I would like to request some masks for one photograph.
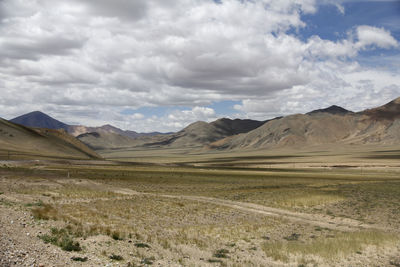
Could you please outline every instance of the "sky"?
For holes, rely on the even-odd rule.
[[[28,112],[39,110],[65,123],[92,126],[111,124],[120,128],[144,132],[159,131],[164,132],[177,131],[198,120],[211,121],[221,117],[264,120],[279,116],[305,112],[334,105],[357,111],[384,104],[400,96],[400,0],[217,0],[0,0],[0,117],[10,119]]]

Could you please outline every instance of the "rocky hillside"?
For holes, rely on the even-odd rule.
[[[145,144],[145,146],[152,147],[175,147],[179,148],[184,147],[201,147],[208,144],[229,136],[248,132],[257,128],[266,123],[262,121],[234,119],[234,120],[223,118],[210,123],[201,121],[191,124],[182,130],[176,133],[161,137],[159,141]]]
[[[288,116],[268,122],[256,129],[244,134],[239,135],[212,143],[210,147],[220,149],[258,149],[278,147],[297,147],[333,143],[360,144],[374,143],[385,144],[395,144],[400,142],[400,97],[385,105],[377,108],[376,108],[357,113],[351,112],[339,107],[335,106],[326,109],[314,111],[306,114],[298,114]]]

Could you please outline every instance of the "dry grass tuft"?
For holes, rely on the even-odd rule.
[[[359,232],[350,232],[346,233],[340,232],[336,233],[336,235],[327,237],[326,236],[322,236],[307,243],[303,241],[294,240],[287,242],[282,241],[276,242],[265,242],[262,247],[267,256],[271,257],[275,260],[289,262],[291,258],[294,258],[299,255],[304,256],[311,255],[320,257],[329,260],[342,257],[351,254],[358,253],[363,250],[368,245],[379,246],[396,241],[398,238],[390,234],[378,231],[363,231]]]

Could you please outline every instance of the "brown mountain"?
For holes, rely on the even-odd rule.
[[[59,130],[39,128],[31,128],[16,124],[0,118],[0,154],[2,158],[8,158],[10,155],[10,159],[32,158],[58,158],[81,159],[89,159],[100,158],[100,156],[78,140],[68,134],[63,130]]]
[[[301,147],[303,146],[336,143],[349,144],[396,144],[400,143],[400,97],[383,106],[357,113],[353,113],[339,107],[330,108],[316,111],[305,114],[299,114],[287,116],[276,120],[269,121],[260,127],[247,133],[238,135],[209,144],[211,148],[224,149],[256,149],[280,147]]]
[[[246,120],[236,119],[234,120],[223,118],[210,123],[199,121],[191,124],[179,132],[161,137],[159,137],[160,141],[147,143],[144,146],[153,147],[201,147],[205,145],[216,141],[226,137],[242,133],[246,133],[259,127],[266,122],[244,119]]]
[[[324,109],[320,109],[314,110],[310,112],[306,113],[309,115],[317,114],[321,113],[325,113],[339,115],[343,115],[347,114],[352,113],[354,112],[345,109],[339,106],[333,105],[329,107]]]
[[[376,120],[385,120],[392,121],[398,119],[400,119],[400,97],[380,107],[375,108],[371,109],[368,109],[360,113],[369,116],[371,119]]]

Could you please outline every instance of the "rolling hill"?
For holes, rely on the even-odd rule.
[[[78,140],[68,134],[63,130],[59,130],[39,128],[31,128],[16,124],[0,118],[0,157],[3,158],[18,159],[33,158],[57,158],[80,159],[98,159],[100,156]]]

